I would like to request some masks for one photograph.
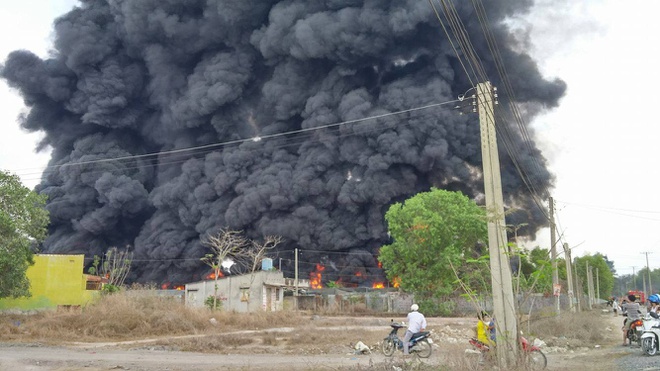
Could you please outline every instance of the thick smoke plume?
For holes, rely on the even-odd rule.
[[[480,141],[477,116],[459,114],[448,106],[344,125],[331,124],[453,100],[471,86],[429,3],[417,0],[82,0],[77,7],[54,23],[54,49],[49,59],[41,59],[28,51],[13,51],[2,67],[2,77],[22,94],[29,111],[22,119],[24,129],[46,133],[41,148],[52,147],[52,159],[37,190],[49,196],[50,235],[43,245],[44,252],[101,255],[111,246],[134,248],[133,281],[182,283],[198,278],[208,269],[198,259],[210,251],[199,241],[207,234],[226,228],[244,231],[249,239],[278,234],[287,242],[279,246],[284,269],[292,271],[293,248],[300,248],[303,275],[319,263],[325,265],[324,279],[356,279],[355,273],[372,280],[379,274],[375,258],[379,247],[389,241],[383,215],[389,205],[432,187],[459,190],[475,198],[482,194]],[[502,21],[530,9],[531,0],[483,1],[518,101],[531,111],[556,106],[565,89],[563,81],[545,81],[532,59],[521,51]],[[530,225],[518,233],[532,235],[546,223],[507,155],[502,156],[505,199],[526,212],[516,217]],[[553,185],[540,152],[513,130],[512,143],[523,167],[531,171],[537,190]],[[464,2],[455,3],[490,76],[497,76],[475,10]]]

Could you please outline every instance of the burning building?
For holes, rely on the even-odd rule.
[[[43,252],[102,255],[109,247],[131,245],[134,253],[131,281],[178,284],[201,278],[208,270],[198,259],[208,252],[200,238],[223,228],[242,230],[252,240],[267,235],[281,235],[286,242],[277,247],[288,277],[293,270],[293,248],[299,248],[311,263],[301,267],[305,277],[321,262],[324,280],[354,279],[357,268],[364,269],[366,285],[385,281],[375,255],[378,248],[389,240],[383,215],[390,204],[435,186],[478,197],[481,193],[479,130],[476,116],[460,115],[443,106],[401,114],[388,114],[454,99],[471,87],[429,3],[410,0],[285,0],[81,0],[78,6],[54,22],[54,49],[46,60],[24,50],[12,52],[2,66],[1,76],[22,95],[28,110],[19,123],[24,129],[45,134],[40,149],[52,148],[52,156],[37,191],[47,195],[51,224]],[[556,106],[566,87],[561,80],[547,81],[503,21],[529,10],[530,0],[483,1],[502,58],[513,75],[511,82],[518,103],[524,104],[527,123],[540,108]],[[526,233],[531,236],[545,221],[508,158],[503,156],[503,184],[506,201],[525,210]],[[540,190],[552,184],[552,177],[534,143],[512,130],[511,145],[523,165],[533,160],[543,165],[534,172]],[[483,32],[469,3],[460,2],[455,5],[471,35]],[[478,37],[472,40],[490,76],[496,76],[486,41]]]

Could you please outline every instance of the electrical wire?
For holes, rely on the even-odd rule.
[[[44,168],[44,173],[52,172],[67,167],[94,164],[125,161],[127,160],[152,159],[158,156],[171,155],[190,155],[215,151],[220,148],[225,148],[231,146],[237,146],[245,143],[254,142],[260,142],[267,139],[271,139],[299,134],[303,134],[312,133],[324,129],[336,128],[350,124],[359,124],[365,121],[381,119],[408,113],[414,113],[432,108],[442,107],[460,101],[456,99],[448,101],[377,115],[314,127],[295,130],[279,133],[223,142],[219,142],[203,145],[172,150],[155,152],[144,154],[123,156],[111,158],[74,162],[58,165],[52,165]],[[167,164],[167,159],[152,166]],[[365,130],[363,133],[379,130],[377,127],[372,130]],[[171,163],[180,163],[178,160]]]
[[[481,59],[476,52],[471,42],[466,29],[460,18],[456,9],[450,1],[438,0],[458,44],[468,57],[468,63],[480,81],[490,81],[484,68]],[[529,190],[533,201],[545,216],[549,218],[545,209],[542,204],[540,193],[536,188],[532,178],[521,164],[514,147],[512,136],[506,125],[497,124],[496,129],[507,153],[525,186]],[[502,80],[506,82],[507,90],[512,98],[508,101],[515,102],[515,97],[511,88],[496,44],[487,24],[487,19],[484,15],[483,5],[476,4],[475,6],[479,21],[486,36],[495,61]],[[520,116],[514,105],[512,110],[522,134],[523,141],[528,147],[530,154],[534,152],[525,125],[519,120]],[[493,108],[493,111],[485,112],[494,123],[497,116],[501,122],[507,122],[497,108]],[[464,69],[470,78],[469,73]],[[531,156],[534,162],[535,157]]]

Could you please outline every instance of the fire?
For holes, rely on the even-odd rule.
[[[394,277],[392,280],[392,285],[394,288],[398,288],[400,285],[400,281],[401,281],[399,277]]]
[[[355,276],[358,277],[362,277],[362,272],[359,271],[355,273]]]
[[[205,279],[210,280],[214,280],[216,277],[216,273],[217,271],[217,278],[221,278],[224,277],[223,273],[219,270],[216,271],[216,272],[212,272],[205,276]]]
[[[377,283],[373,283],[372,288],[377,289],[381,289],[385,288],[385,284],[382,282],[375,282]]]
[[[322,281],[322,271],[326,269],[325,268],[324,266],[320,264],[316,264],[316,268],[314,272],[310,272],[310,286],[314,289],[318,289],[323,288]]]
[[[169,282],[165,282],[160,286],[162,290],[168,290],[172,289],[173,290],[177,290],[181,291],[185,290],[185,286],[183,285],[173,285]]]

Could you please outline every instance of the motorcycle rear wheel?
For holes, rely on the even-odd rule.
[[[635,330],[629,330],[628,336],[628,340],[629,340],[631,346],[636,343],[637,346],[641,346],[641,338],[637,333]]]
[[[647,355],[652,356],[656,354],[658,350],[657,346],[654,343],[654,339],[650,338],[645,338],[643,339],[642,340],[642,349]]]
[[[542,351],[538,350],[533,350],[527,354],[527,360],[530,370],[544,370],[547,366],[547,359],[545,355]]]
[[[382,349],[381,349],[384,355],[388,357],[392,356],[396,349],[396,345],[392,339],[387,339],[383,341],[382,345]]]
[[[413,348],[416,354],[421,358],[429,358],[432,352],[432,347],[430,343],[425,339],[424,339],[415,344],[414,348]]]

